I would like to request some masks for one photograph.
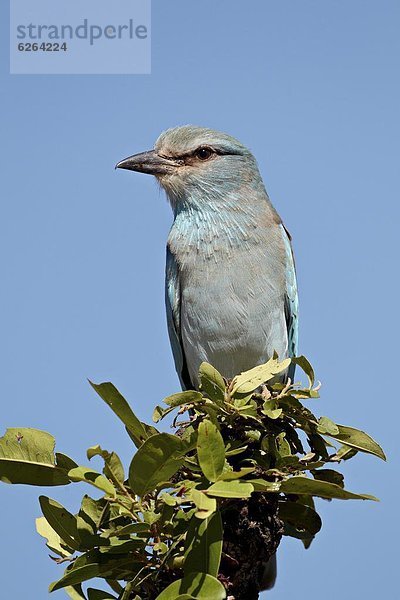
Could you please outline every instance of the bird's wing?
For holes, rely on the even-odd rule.
[[[167,246],[166,267],[165,297],[168,331],[176,369],[178,375],[183,389],[193,389],[190,379],[185,358],[181,335],[180,317],[181,305],[181,296],[179,272],[178,266],[173,256]]]
[[[285,284],[286,288],[285,301],[285,314],[288,336],[288,356],[292,357],[297,355],[298,347],[298,311],[299,309],[295,265],[290,235],[282,223],[281,228],[285,247],[286,255]],[[290,365],[288,375],[293,382],[295,365]]]

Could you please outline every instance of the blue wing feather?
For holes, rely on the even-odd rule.
[[[299,309],[295,265],[290,235],[282,223],[281,228],[285,246],[286,254],[285,285],[286,285],[285,308],[285,312],[288,336],[288,353],[289,357],[297,356],[298,350],[298,315]],[[295,369],[295,365],[290,365],[288,372],[288,376],[293,382]]]
[[[187,368],[180,331],[180,315],[181,295],[178,266],[173,256],[167,246],[166,267],[165,297],[168,331],[176,370],[180,380],[183,389],[190,389],[193,387],[191,383]]]

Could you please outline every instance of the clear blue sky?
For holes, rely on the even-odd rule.
[[[33,426],[55,434],[58,449],[84,463],[86,448],[96,443],[119,452],[127,462],[133,445],[108,408],[94,395],[85,378],[113,381],[132,403],[141,418],[149,420],[154,403],[178,388],[165,326],[163,288],[165,240],[171,221],[170,209],[151,177],[114,170],[114,164],[127,155],[150,148],[160,132],[171,125],[194,123],[227,131],[251,147],[257,157],[269,194],[292,234],[296,253],[301,305],[301,351],[313,361],[323,385],[318,413],[366,430],[384,445],[390,464],[365,455],[345,465],[348,489],[379,495],[381,503],[319,502],[324,527],[308,552],[295,540],[284,540],[279,552],[279,580],[268,598],[281,600],[293,597],[332,600],[394,598],[398,585],[398,435],[399,403],[396,379],[398,368],[399,109],[400,5],[397,0],[217,1],[153,0],[153,63],[151,76],[9,76],[8,71],[8,11],[3,1],[0,8],[1,233],[0,237],[1,275],[1,432],[8,426]],[[47,557],[46,547],[34,530],[34,518],[39,515],[38,488],[2,486],[0,492],[2,521],[1,596],[15,600],[47,598],[47,585],[62,573]],[[72,486],[44,491],[76,511],[83,486]]]

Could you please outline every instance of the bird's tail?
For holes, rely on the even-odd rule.
[[[261,591],[273,589],[276,580],[277,574],[277,563],[276,554],[274,554],[268,561],[264,566],[264,570],[261,576],[260,581],[260,585]]]

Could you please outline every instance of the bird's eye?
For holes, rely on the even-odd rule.
[[[213,152],[212,148],[206,147],[201,147],[196,150],[195,155],[198,158],[203,161],[207,160],[212,156]]]

